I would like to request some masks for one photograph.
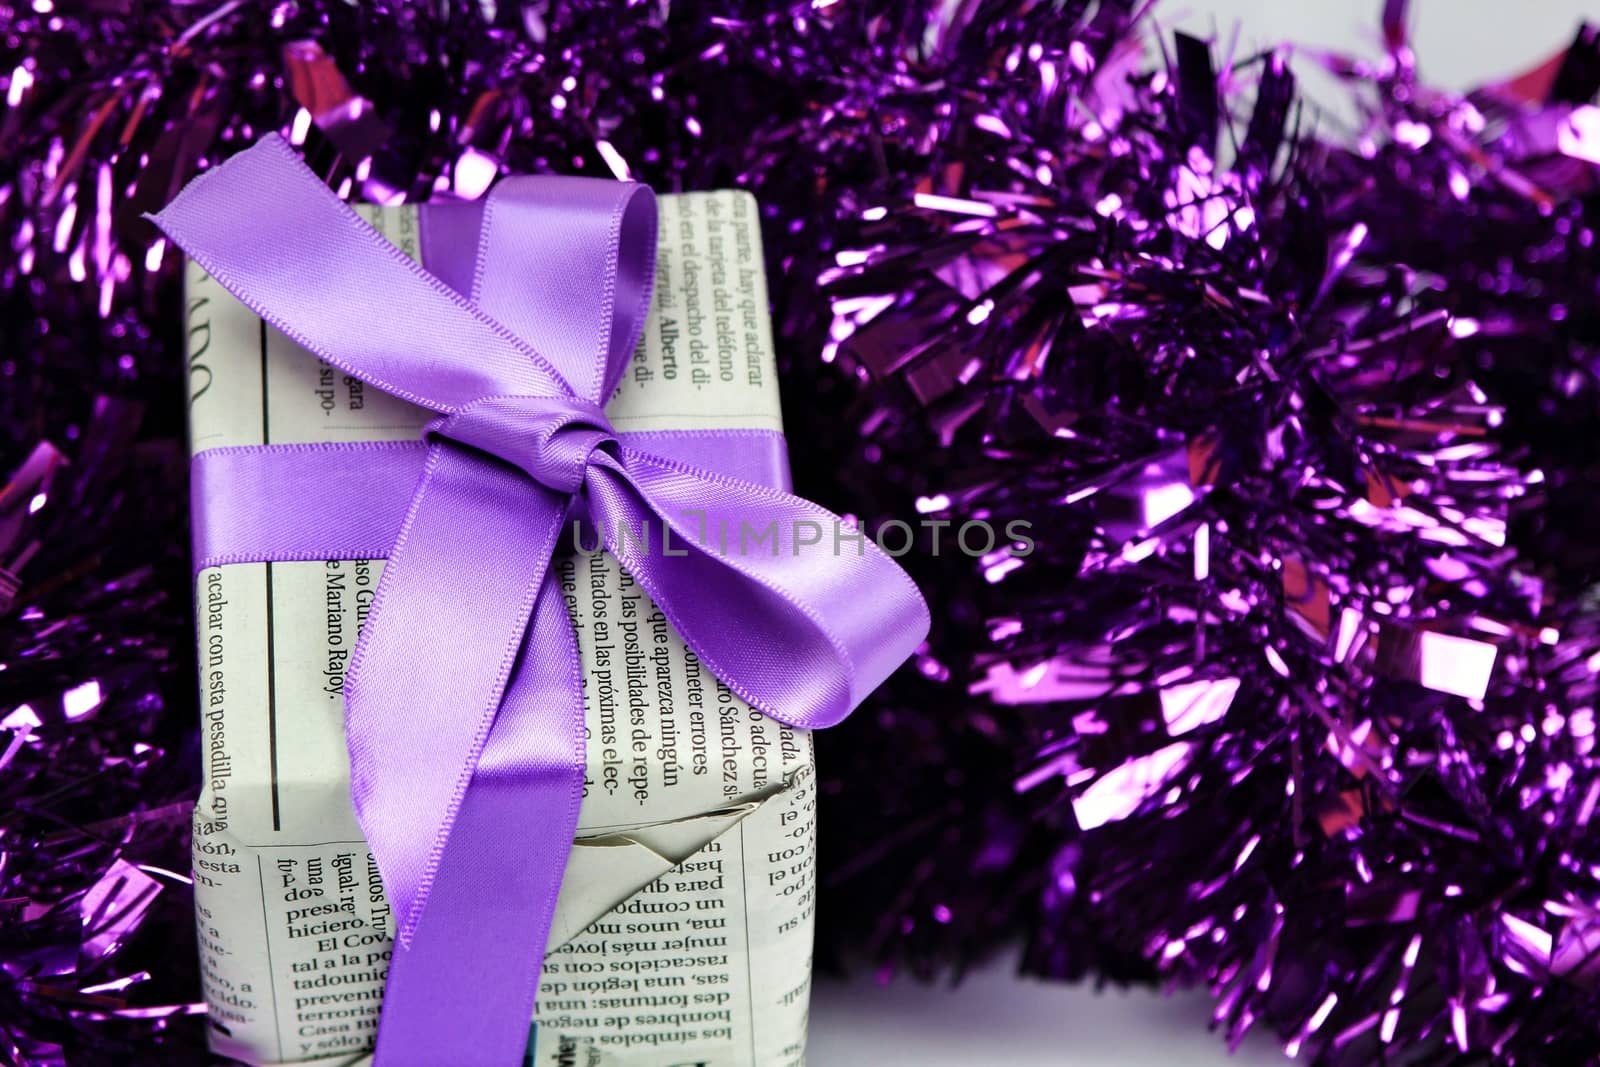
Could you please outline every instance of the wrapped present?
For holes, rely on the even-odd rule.
[[[156,221],[189,255],[186,294],[196,537],[198,651],[206,774],[193,825],[196,909],[213,1048],[254,1064],[376,1053],[380,1064],[702,1064],[729,1067],[802,1063],[810,962],[814,830],[810,730],[841,718],[917,645],[927,610],[900,570],[846,523],[789,494],[755,201],[737,191],[666,196],[657,203],[641,186],[581,179],[507,179],[481,203],[346,208],[273,137],[193,183]]]

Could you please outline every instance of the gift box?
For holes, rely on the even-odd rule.
[[[696,657],[638,582],[576,522],[550,565],[576,634],[582,675],[587,764],[577,830],[551,927],[528,1049],[532,1064],[638,1065],[688,1062],[723,1067],[803,1063],[814,896],[812,753],[809,735],[757,712]],[[363,1054],[373,1043],[397,926],[352,803],[344,714],[345,676],[386,566],[381,558],[228,563],[199,571],[196,588],[205,785],[194,814],[195,899],[212,1048],[255,1065]],[[662,196],[654,296],[640,342],[605,410],[616,431],[782,431],[756,205],[744,192]],[[192,451],[343,442],[415,441],[435,416],[324,361],[265,322],[193,260],[185,273]],[[476,238],[461,205],[360,207],[360,215],[397,249],[450,282],[443,260],[451,243]],[[348,508],[368,507],[359,487],[350,488]]]

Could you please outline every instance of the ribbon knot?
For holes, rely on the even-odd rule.
[[[566,496],[582,488],[593,453],[598,449],[615,450],[618,439],[600,406],[574,397],[550,396],[499,395],[484,397],[430,423],[429,433],[477,449],[521,469],[539,484]]]
[[[196,568],[251,561],[387,559],[343,682],[352,800],[393,908],[395,941],[376,1047],[380,1065],[505,1065],[523,1062],[542,959],[577,822],[586,769],[583,672],[563,590],[551,567],[566,513],[581,488],[612,555],[627,569],[702,663],[754,709],[799,729],[830,726],[845,716],[915,649],[929,628],[926,604],[898,565],[857,534],[855,551],[838,550],[841,518],[789,493],[780,435],[751,430],[615,432],[600,405],[617,390],[644,328],[654,274],[656,203],[646,186],[561,177],[505,179],[478,205],[447,205],[449,254],[425,251],[432,274],[388,244],[311,173],[280,138],[271,136],[193,181],[155,220],[180,247],[250,308],[330,366],[436,414],[421,441],[218,448],[197,453],[192,473]],[[671,528],[676,552],[618,532]]]

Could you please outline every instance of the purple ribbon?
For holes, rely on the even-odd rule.
[[[185,251],[262,318],[342,372],[437,413],[418,442],[220,448],[196,455],[193,474],[197,569],[233,562],[388,557],[374,604],[351,660],[344,695],[354,804],[398,920],[376,1051],[381,1065],[516,1064],[524,1054],[544,949],[578,815],[585,766],[582,682],[574,634],[549,564],[569,518],[586,516],[702,661],[749,704],[781,722],[807,729],[836,724],[911,653],[928,630],[927,607],[907,576],[872,544],[814,537],[841,520],[788,492],[781,437],[753,431],[616,433],[602,412],[635,349],[649,307],[656,241],[654,196],[644,185],[559,177],[506,178],[483,203],[430,210],[446,256],[435,277],[393,248],[323,185],[276,135],[189,184],[154,221]],[[743,528],[777,533],[751,552],[725,552],[702,532]]]

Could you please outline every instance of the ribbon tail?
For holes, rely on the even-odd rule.
[[[396,944],[387,983],[375,1063],[384,1067],[436,1067],[441,1064],[494,1067],[522,1062],[525,1056],[542,961],[567,859],[575,834],[584,780],[584,728],[578,653],[559,580],[547,572],[526,641],[459,812],[410,944]]]
[[[819,506],[776,489],[723,477],[625,447],[619,457],[596,455],[586,483],[591,509],[609,549],[649,593],[696,654],[744,700],[775,719],[807,730],[839,722],[909,656],[926,636],[930,622],[926,604],[908,576],[864,534]],[[660,543],[664,530],[670,531],[671,544]]]
[[[452,445],[433,445],[353,655],[346,681],[346,721],[354,806],[375,856],[397,918],[397,941],[410,940],[455,818],[493,724],[555,546],[565,501],[514,469]]]

